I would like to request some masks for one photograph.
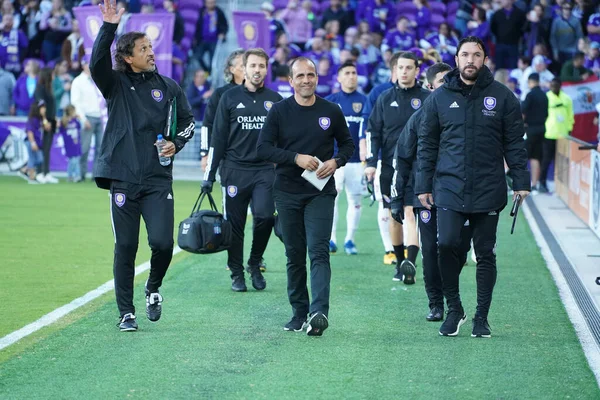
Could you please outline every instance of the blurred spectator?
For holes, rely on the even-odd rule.
[[[343,39],[340,33],[340,24],[338,20],[332,20],[325,24],[324,28],[325,32],[325,38],[333,41],[337,43],[336,47],[339,48],[343,47]]]
[[[495,71],[494,76],[494,80],[506,86],[508,82],[509,75],[508,70],[504,69],[499,69]]]
[[[343,48],[346,49],[350,50],[351,48],[358,47],[358,29],[355,27],[350,27],[345,31],[344,36],[344,41]]]
[[[458,44],[458,40],[450,34],[450,26],[446,23],[442,23],[439,28],[439,32],[430,34],[423,40],[420,41],[421,47],[426,49],[433,48],[437,50],[442,59],[442,62],[446,63],[452,66],[455,66],[455,62],[454,58],[456,54]]]
[[[284,64],[277,66],[274,72],[275,80],[271,83],[267,85],[267,87],[279,93],[284,99],[289,97],[293,95],[294,93],[293,89],[289,82],[289,76],[290,70],[288,66]]]
[[[286,65],[290,59],[289,54],[289,49],[280,46],[275,49],[273,54],[269,60],[269,63],[273,80],[275,80],[275,74],[278,68],[283,65]]]
[[[429,8],[428,0],[413,0],[414,5],[416,6],[417,10],[416,20],[411,22],[411,26],[416,29],[416,34],[418,39],[424,38],[427,31],[431,29],[430,22],[431,24],[431,12]]]
[[[271,46],[275,45],[277,35],[282,32],[285,32],[285,25],[283,21],[279,19],[275,18],[273,14],[275,9],[272,3],[266,1],[261,4],[261,9],[265,15],[266,18],[269,22],[270,35],[271,39],[270,42]]]
[[[279,16],[285,23],[290,36],[289,38],[291,42],[297,44],[302,49],[304,49],[305,44],[312,36],[312,24],[308,19],[308,15],[304,9],[298,6],[298,2],[295,0],[289,0],[287,7],[283,10],[281,12]]]
[[[353,48],[348,51],[340,51],[340,64],[342,64],[349,60],[353,62],[356,65],[358,77],[358,84],[362,91],[366,90],[370,87],[369,76],[369,72],[368,65],[363,64],[359,62],[361,55],[361,51],[357,48]]]
[[[367,76],[370,76],[374,69],[381,59],[380,50],[372,44],[372,38],[371,34],[366,33],[361,35],[359,42],[360,46],[360,55],[357,61],[358,65],[361,65],[365,67],[367,72]]]
[[[522,37],[526,22],[526,17],[524,12],[520,9],[513,6],[513,0],[502,0],[502,9],[495,12],[492,17],[490,25],[490,29],[495,38],[496,44],[494,61],[497,68],[508,69],[516,68],[519,55],[519,43]]]
[[[579,39],[583,37],[582,27],[580,21],[572,15],[572,6],[568,3],[564,3],[561,8],[561,16],[555,18],[552,24],[550,37],[550,41],[555,61],[558,61],[561,65],[572,58],[576,52]]]
[[[0,24],[0,66],[7,71],[13,73],[15,77],[18,77],[22,68],[22,62],[27,52],[28,40],[25,34],[20,30],[14,29],[14,18],[12,14],[4,14],[2,17],[2,21]]]
[[[340,33],[344,33],[348,27],[354,24],[349,13],[341,6],[341,0],[330,0],[329,6],[323,13],[321,21],[321,27],[324,28],[327,23],[331,21],[338,21],[340,29],[339,28]]]
[[[486,44],[490,39],[490,28],[489,23],[487,20],[486,14],[484,9],[480,7],[475,7],[473,11],[472,20],[468,22],[467,26],[468,30],[465,36],[475,36],[481,38]]]
[[[459,0],[459,7],[456,13],[454,27],[462,34],[460,35],[465,35],[468,29],[467,25],[471,18],[473,11],[477,4],[477,0]],[[489,19],[491,14],[493,11],[489,6],[489,14],[486,19]],[[482,2],[482,6],[484,6]]]
[[[285,32],[281,32],[277,37],[276,43],[274,47],[281,47],[288,50],[289,56],[288,54],[288,59],[292,59],[300,56],[303,52],[301,48],[297,45],[293,43],[289,43],[289,35]]]
[[[80,61],[85,53],[83,42],[83,38],[80,33],[78,20],[74,19],[72,22],[72,33],[67,37],[63,43],[61,53],[61,58],[67,61],[69,71],[70,70],[80,70]]]
[[[579,52],[575,54],[572,60],[565,62],[561,70],[560,77],[561,81],[566,82],[578,82],[586,80],[592,75],[592,71],[588,70],[584,65],[585,57],[585,53]]]
[[[390,49],[394,52],[401,51],[405,51],[415,46],[416,42],[415,36],[409,29],[409,19],[401,15],[396,22],[396,28],[387,33],[383,41],[382,50]]]
[[[80,167],[82,180],[84,180],[87,172],[89,154],[93,136],[95,141],[95,148],[99,149],[103,136],[103,130],[101,118],[101,111],[100,104],[101,96],[96,86],[91,77],[89,66],[89,56],[85,56],[82,60],[82,70],[81,74],[74,78],[71,87],[71,104],[75,107],[82,126],[81,139],[82,154]],[[93,164],[95,164],[97,159],[97,152],[95,150]]]
[[[324,98],[325,97],[332,93],[332,89],[334,85],[334,76],[335,74],[331,65],[330,59],[327,57],[323,57],[318,60],[317,67],[318,82],[315,93],[319,96]]]
[[[314,31],[319,28],[318,20],[312,9],[312,1],[310,0],[304,0],[301,5],[302,9],[306,12],[307,18],[311,25],[311,30]]]
[[[25,4],[22,10],[22,21],[20,27],[21,30],[26,33],[29,43],[27,57],[37,58],[41,58],[41,47],[43,39],[43,33],[39,31],[39,24],[41,17],[41,13],[39,9],[39,0],[28,0]]]
[[[519,83],[517,79],[512,77],[507,78],[507,82],[506,86],[514,93],[516,98],[520,100],[521,95],[521,91],[519,87]]]
[[[32,103],[27,114],[28,118],[25,129],[27,137],[25,141],[29,156],[27,165],[28,171],[29,183],[45,183],[44,177],[42,173],[43,163],[43,153],[42,149],[43,145],[42,131],[45,112],[45,107],[43,101],[38,103]]]
[[[539,75],[533,72],[528,78],[529,91],[521,107],[524,121],[524,125],[527,137],[526,142],[526,147],[530,163],[532,190],[538,192],[538,184],[540,173],[540,163],[542,159],[545,128],[546,121],[548,116],[548,98],[539,86]]]
[[[21,75],[16,82],[13,93],[16,111],[16,116],[28,116],[31,105],[35,100],[35,88],[36,90],[38,76],[40,69],[39,63],[35,60],[28,60],[24,69],[24,74]]]
[[[328,58],[330,66],[333,62],[331,54],[324,51],[323,44],[323,40],[320,36],[315,36],[312,40],[310,44],[310,50],[305,53],[304,56],[312,60],[316,65],[321,58]]]
[[[216,6],[216,0],[206,0],[204,5],[199,12],[199,16],[196,27],[195,41],[196,43],[195,56],[204,70],[211,73],[212,61],[218,41],[224,41],[229,29],[227,20],[222,9]]]
[[[69,104],[65,108],[65,114],[59,122],[59,128],[58,133],[63,137],[64,153],[68,160],[67,170],[68,182],[77,182],[81,181],[81,126],[76,114],[75,106]]]
[[[534,57],[532,61],[532,65],[525,70],[521,79],[521,85],[520,85],[522,92],[521,96],[521,100],[524,100],[526,96],[529,91],[529,84],[524,86],[522,83],[523,81],[527,82],[530,74],[536,72],[539,76],[540,87],[545,91],[549,91],[551,82],[554,78],[554,74],[547,69],[547,65],[551,61],[543,56],[539,55]]]
[[[63,41],[68,37],[72,30],[72,19],[70,14],[65,8],[62,0],[52,0],[52,9],[42,15],[39,26],[40,30],[45,32],[42,44],[42,56],[47,63],[60,57]],[[46,103],[47,110],[50,106]]]
[[[65,109],[70,103],[70,94],[73,78],[69,73],[69,65],[67,60],[60,60],[54,67],[53,91],[56,107],[56,116],[61,118]]]
[[[9,15],[13,16],[13,25],[15,30],[19,29],[22,21],[22,17],[19,11],[15,9],[15,7],[13,4],[13,0],[3,0],[0,9],[0,14],[3,18],[5,15]],[[17,1],[17,5],[19,4]]]
[[[96,6],[101,3],[102,0],[82,0],[79,4],[80,8],[82,6]]]
[[[390,61],[392,56],[392,52],[391,49],[388,49],[383,52],[382,56],[383,58],[381,62],[376,66],[374,71],[371,77],[371,82],[373,86],[379,85],[383,83],[389,82],[391,77],[390,65]]]
[[[396,18],[395,4],[386,0],[365,0],[360,1],[356,12],[356,18],[357,22],[362,21],[367,21],[371,32],[384,36],[388,27],[392,25]]]
[[[543,5],[537,3],[527,15],[527,21],[525,37],[526,42],[525,49],[525,53],[530,56],[532,56],[534,47],[536,44],[541,43],[548,46],[549,42],[552,19],[545,16]]]
[[[192,110],[195,120],[199,122],[203,120],[206,106],[209,98],[213,92],[210,88],[210,86],[207,82],[207,75],[205,71],[201,69],[197,69],[194,74],[193,80],[187,89],[186,94],[188,100]]]
[[[175,19],[174,23],[173,40],[175,43],[179,44],[183,38],[185,34],[185,25],[184,20],[180,14],[175,8],[173,0],[163,0],[163,7],[166,12],[174,14]]]
[[[187,61],[188,56],[186,54],[178,43],[173,43],[172,52],[172,74],[171,78],[180,84],[183,77],[185,69],[185,64]]]
[[[4,70],[5,69],[0,68],[0,116],[6,116],[15,114],[15,110],[13,97],[13,93],[16,83],[15,78],[13,74]]]
[[[584,66],[588,69],[592,70],[594,74],[599,75],[600,73],[600,43],[596,42],[591,42],[589,50],[585,58]]]
[[[531,59],[526,56],[522,56],[518,58],[517,68],[512,70],[509,75],[511,78],[515,78],[518,82],[521,94],[526,89],[528,84],[527,82],[527,78],[524,74],[527,68],[529,68],[531,64]],[[538,80],[539,82],[539,77]]]
[[[589,18],[587,24],[587,31],[590,42],[596,42],[600,43],[600,14],[599,10],[596,10],[596,13],[592,14]]]
[[[42,170],[43,178],[46,183],[58,183],[58,180],[51,175],[49,166],[50,162],[51,147],[53,142],[53,138],[56,131],[56,104],[53,92],[53,72],[51,68],[46,67],[41,69],[38,79],[35,91],[35,101],[43,101],[46,109],[45,116],[48,123],[44,123],[43,146],[44,161]]]

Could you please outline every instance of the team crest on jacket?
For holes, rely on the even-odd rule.
[[[229,185],[227,188],[227,194],[232,198],[236,196],[238,191],[238,190],[237,186]]]
[[[264,103],[264,107],[268,112],[272,108],[273,102],[271,101],[265,101]]]
[[[359,113],[362,110],[363,104],[359,102],[355,103],[352,103],[352,108],[355,113]]]
[[[421,104],[421,100],[417,98],[413,98],[412,100],[411,98],[411,104],[412,108],[416,110],[420,108],[422,103]]]
[[[496,98],[492,97],[485,97],[484,100],[484,105],[486,109],[491,111],[492,110],[495,108],[497,101],[496,103]]]
[[[329,128],[330,124],[330,119],[327,117],[320,117],[319,119],[319,123],[320,127],[324,130],[326,130]]]
[[[152,89],[151,93],[152,97],[155,101],[160,102],[163,98],[163,94],[161,90],[157,89]]]
[[[420,217],[423,223],[428,223],[431,219],[431,212],[428,210],[422,210],[420,213]]]
[[[115,203],[118,207],[122,207],[125,204],[126,198],[125,194],[121,193],[115,193],[114,196]]]

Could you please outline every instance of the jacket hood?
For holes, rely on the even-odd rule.
[[[478,91],[490,85],[494,82],[494,77],[492,73],[487,66],[483,65],[481,69],[473,89],[472,95],[475,96]],[[452,91],[461,92],[463,87],[462,81],[460,77],[460,72],[458,68],[455,68],[444,77],[445,85],[443,86]]]

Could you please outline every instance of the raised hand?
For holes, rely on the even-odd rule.
[[[120,22],[121,18],[124,13],[124,7],[117,11],[116,6],[116,0],[104,0],[104,5],[100,4],[99,5],[103,18],[103,21],[109,23],[117,24]]]

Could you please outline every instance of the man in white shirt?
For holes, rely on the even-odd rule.
[[[75,108],[82,124],[81,139],[81,162],[80,166],[83,182],[87,171],[89,150],[90,151],[93,136],[95,139],[95,149],[99,148],[103,135],[103,128],[101,118],[100,98],[98,94],[98,90],[91,77],[89,66],[89,56],[87,55],[82,58],[82,73],[73,80],[71,87],[71,103]],[[97,158],[97,152],[94,150],[94,165]]]

